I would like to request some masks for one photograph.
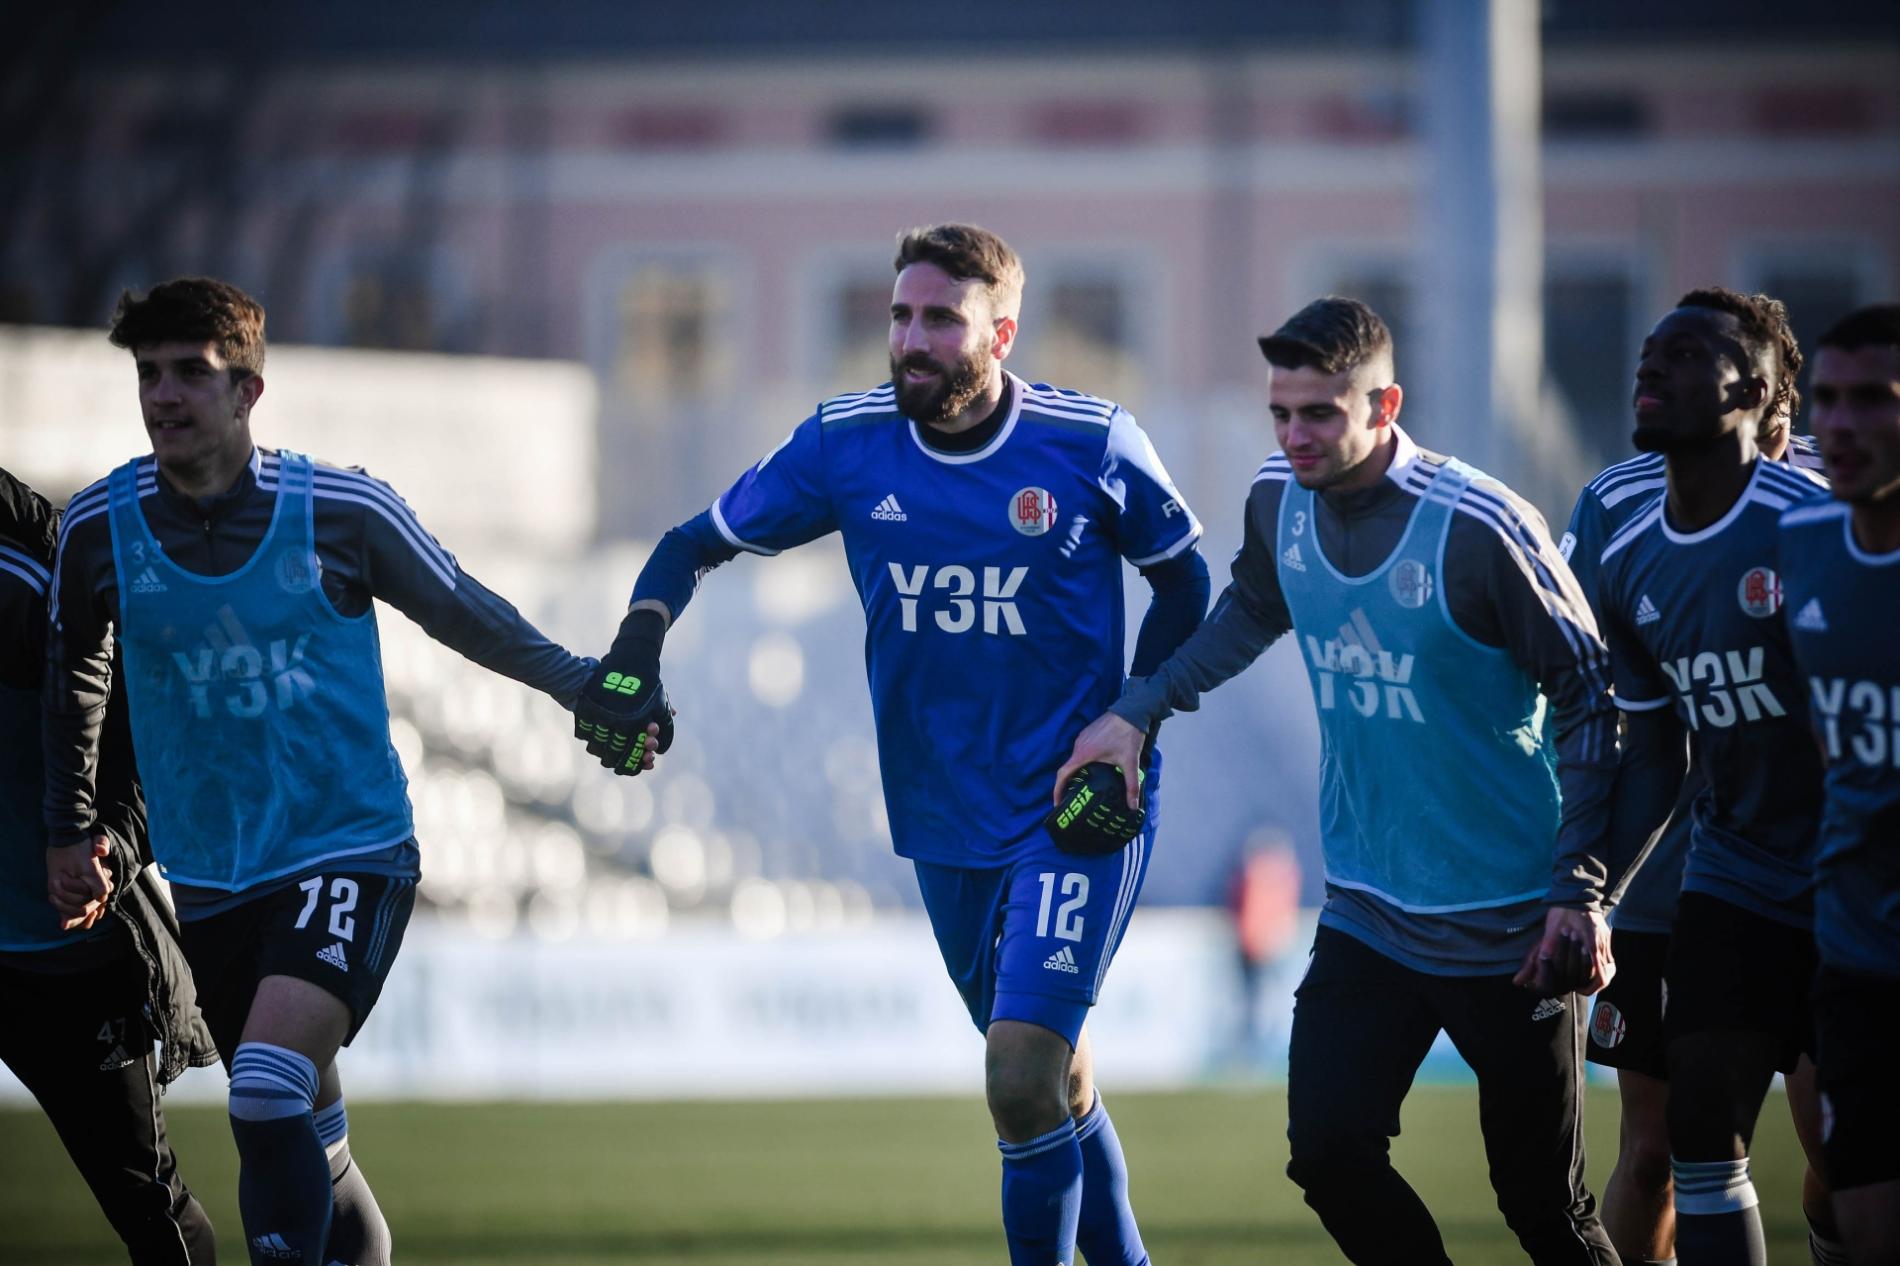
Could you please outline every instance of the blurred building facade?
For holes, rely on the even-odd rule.
[[[119,288],[190,270],[228,275],[265,299],[276,339],[305,343],[578,359],[600,382],[602,536],[653,532],[676,520],[829,393],[881,380],[892,234],[909,224],[961,217],[996,227],[1025,254],[1031,276],[1015,369],[1126,401],[1157,431],[1189,494],[1205,504],[1237,496],[1230,470],[1267,447],[1251,335],[1319,292],[1344,291],[1372,301],[1397,327],[1402,377],[1421,270],[1419,76],[1414,11],[1398,0],[1294,8],[1199,0],[1158,16],[1142,6],[1029,3],[950,31],[863,4],[785,6],[726,0],[689,15],[656,5],[470,6],[463,22],[427,6],[311,5],[266,15],[227,5],[84,8],[44,18],[11,67],[0,320],[96,326]],[[1807,335],[1852,304],[1900,291],[1900,44],[1890,6],[1839,2],[1805,6],[1583,4],[1545,4],[1543,148],[1549,425],[1573,430],[1590,461],[1622,455],[1632,351],[1652,318],[1684,289],[1712,282],[1782,294]],[[1423,439],[1459,401],[1443,383],[1407,409]]]

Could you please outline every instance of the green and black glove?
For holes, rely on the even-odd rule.
[[[1101,856],[1119,851],[1141,831],[1146,817],[1145,806],[1130,807],[1127,803],[1123,770],[1104,762],[1090,762],[1071,776],[1064,789],[1061,801],[1043,823],[1056,844],[1065,853],[1084,856]],[[1145,784],[1145,770],[1138,775],[1139,783]]]
[[[602,765],[625,777],[640,774],[647,752],[664,753],[670,746],[674,734],[673,715],[659,674],[659,660],[666,620],[652,610],[638,610],[626,616],[616,640],[581,693],[574,708],[575,735]],[[658,724],[657,736],[647,733],[650,724]]]

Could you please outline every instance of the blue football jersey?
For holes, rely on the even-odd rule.
[[[1118,697],[1124,680],[1123,559],[1142,567],[1189,550],[1202,532],[1134,417],[1112,402],[1010,377],[1009,412],[994,438],[975,452],[933,450],[897,408],[891,385],[830,400],[716,501],[711,518],[730,546],[757,554],[774,553],[839,531],[866,619],[866,659],[883,783],[896,852],[905,857],[954,866],[998,866],[1047,813],[1054,777],[1081,729]]]
[[[1719,521],[1695,533],[1678,532],[1667,521],[1666,496],[1658,495],[1609,542],[1597,584],[1619,706],[1628,712],[1673,706],[1689,730],[1705,791],[1696,801],[1682,889],[1705,893],[1787,925],[1810,927],[1813,848],[1821,801],[1819,759],[1807,728],[1806,691],[1795,668],[1782,608],[1783,589],[1776,568],[1780,513],[1825,491],[1823,480],[1783,463],[1758,460],[1743,495]]]
[[[1826,761],[1825,804],[1816,852],[1815,935],[1822,962],[1836,969],[1891,979],[1900,978],[1900,661],[1890,640],[1900,625],[1900,551],[1879,556],[1862,549],[1854,537],[1848,505],[1830,501],[1798,507],[1782,517],[1780,566],[1784,577],[1787,616],[1796,657],[1806,681],[1813,725]]]
[[[1648,507],[1666,488],[1666,463],[1661,453],[1643,453],[1605,468],[1581,491],[1559,549],[1571,567],[1601,627],[1604,621],[1598,586],[1602,552],[1615,533]],[[1616,927],[1638,932],[1667,933],[1672,927],[1687,852],[1692,819],[1687,807],[1703,786],[1698,770],[1692,765],[1676,810],[1644,862],[1631,877],[1609,920]],[[1800,469],[1821,470],[1821,461],[1816,442],[1808,435],[1793,436],[1782,460]]]

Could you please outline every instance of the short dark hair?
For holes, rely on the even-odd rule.
[[[1724,312],[1736,317],[1742,329],[1744,347],[1757,362],[1769,365],[1773,372],[1768,419],[1795,418],[1802,400],[1796,384],[1805,361],[1789,323],[1787,308],[1783,301],[1762,293],[1747,294],[1720,287],[1704,287],[1687,292],[1677,303],[1678,307],[1692,307]]]
[[[1816,347],[1830,347],[1845,351],[1855,351],[1872,346],[1900,346],[1900,303],[1877,303],[1856,309],[1834,322],[1818,339]]]
[[[1019,309],[1025,276],[1020,257],[1000,236],[978,226],[958,223],[945,223],[908,229],[898,235],[894,269],[899,273],[914,263],[932,263],[957,280],[977,279],[983,282],[995,308],[1000,314],[1015,315]]]
[[[262,306],[235,285],[212,278],[192,277],[169,280],[153,287],[142,297],[127,289],[119,298],[108,337],[113,344],[132,351],[164,342],[213,342],[235,380],[261,371],[265,360],[265,312]]]
[[[1367,304],[1355,299],[1329,295],[1308,303],[1272,333],[1258,337],[1259,350],[1272,365],[1285,369],[1310,367],[1329,375],[1350,372],[1382,358],[1391,361],[1394,343],[1386,323]]]

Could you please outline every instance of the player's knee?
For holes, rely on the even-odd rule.
[[[1347,1132],[1320,1127],[1289,1129],[1290,1157],[1286,1171],[1289,1178],[1310,1196],[1361,1184],[1368,1173],[1389,1165],[1388,1147],[1384,1139],[1358,1138]]]
[[[1084,1071],[1072,1070],[1068,1078],[1067,1098],[1070,1115],[1079,1121],[1092,1110],[1095,1102],[1096,1092],[1092,1078]]]
[[[1832,1193],[1825,1179],[1811,1164],[1804,1172],[1801,1196],[1801,1204],[1804,1216],[1812,1228],[1825,1234],[1831,1239],[1838,1239],[1838,1225],[1835,1213]]]
[[[1735,1159],[1745,1154],[1744,1142],[1748,1123],[1740,1106],[1718,1088],[1710,1085],[1694,1086],[1684,1083],[1673,1086],[1667,1113],[1669,1151],[1678,1160],[1707,1161]]]
[[[1070,1114],[1062,1079],[1050,1076],[1046,1070],[1019,1062],[992,1061],[986,1071],[986,1098],[999,1136],[1013,1141],[1033,1138],[1054,1128]]]
[[[1672,1183],[1671,1152],[1666,1130],[1659,1132],[1628,1132],[1623,1136],[1617,1160],[1617,1167],[1628,1182],[1639,1191],[1654,1195],[1668,1193]]]

